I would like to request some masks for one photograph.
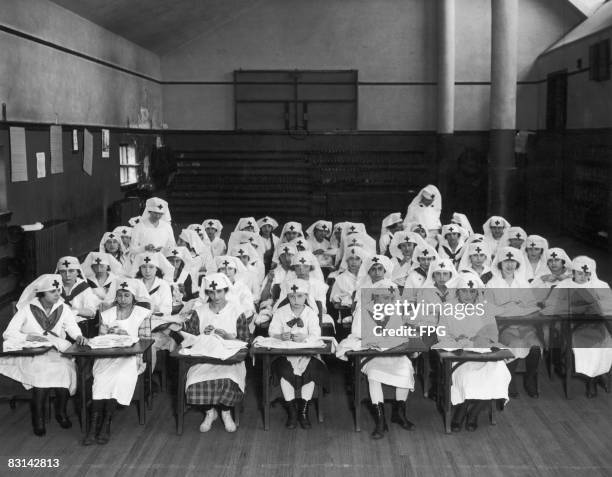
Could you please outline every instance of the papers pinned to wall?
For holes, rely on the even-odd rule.
[[[37,152],[36,154],[37,172],[37,178],[42,178],[46,177],[46,167],[45,163],[46,159],[45,154],[44,152]]]
[[[101,133],[102,141],[102,158],[109,158],[110,156],[110,131],[107,129],[102,129],[102,135]]]
[[[11,164],[11,181],[13,182],[28,181],[27,168],[27,160],[26,149],[25,130],[23,127],[10,127],[10,142]]]
[[[87,129],[85,129],[84,132],[83,158],[83,169],[87,174],[91,176],[93,169],[93,136],[91,132]]]
[[[63,158],[62,135],[62,127],[58,125],[52,125],[50,128],[50,143],[51,165],[51,174],[63,173]]]

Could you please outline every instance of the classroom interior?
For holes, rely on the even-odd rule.
[[[384,216],[405,209],[421,188],[434,183],[442,193],[442,224],[455,212],[467,214],[476,232],[490,215],[499,215],[575,255],[595,258],[600,279],[612,283],[612,82],[611,71],[612,2],[605,0],[114,0],[0,0],[0,331],[7,326],[20,291],[39,274],[48,273],[62,255],[81,257],[97,248],[102,234],[140,214],[146,198],[156,195],[168,201],[175,231],[211,216],[223,220],[225,240],[240,217],[272,215],[280,224],[293,220],[307,226],[317,220],[362,222],[376,239]],[[1,458],[58,457],[60,469],[29,469],[30,474],[96,475],[372,475],[542,476],[611,475],[612,395],[601,391],[597,399],[586,399],[581,378],[572,379],[570,400],[566,397],[560,376],[539,367],[540,399],[530,399],[524,393],[495,414],[495,426],[482,420],[477,432],[446,435],[440,414],[419,383],[408,399],[408,412],[418,428],[410,433],[393,426],[386,439],[373,442],[368,434],[374,421],[364,410],[361,433],[353,430],[350,375],[346,363],[330,358],[331,392],[320,400],[325,419],[308,431],[285,429],[282,405],[272,406],[270,430],[264,431],[260,407],[261,363],[249,363],[246,396],[237,433],[198,433],[199,412],[187,412],[183,435],[176,435],[174,411],[176,384],[172,362],[167,389],[157,387],[144,425],[140,425],[135,405],[119,410],[109,446],[82,447],[79,426],[65,432],[52,421],[44,439],[32,435],[28,402],[3,395],[0,405]],[[171,183],[158,184],[150,171],[168,162],[177,166]],[[44,224],[42,232],[23,232],[21,225]]]

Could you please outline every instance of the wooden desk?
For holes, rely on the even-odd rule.
[[[19,357],[38,356],[47,353],[51,349],[55,349],[52,347],[38,347],[34,348],[24,348],[20,350],[12,351],[0,351],[0,357]],[[2,349],[1,343],[0,345],[0,349]]]
[[[407,343],[394,348],[383,351],[372,349],[368,349],[353,351],[347,351],[346,356],[353,361],[353,370],[354,374],[353,383],[353,396],[355,431],[360,432],[361,408],[361,373],[363,366],[373,359],[378,358],[406,356],[415,352],[426,352],[430,349],[419,339],[411,340]]]
[[[213,364],[230,365],[243,362],[248,354],[248,348],[245,347],[232,356],[225,360],[204,356],[197,356],[181,354],[179,348],[170,353],[170,357],[178,360],[178,373],[177,396],[176,412],[177,424],[177,435],[183,435],[184,416],[186,409],[185,395],[186,391],[185,387],[186,379],[186,375],[190,367],[196,364]],[[238,411],[235,415],[238,416]]]
[[[326,342],[325,347],[315,348],[302,348],[296,349],[278,348],[252,347],[250,352],[253,357],[262,357],[263,379],[263,406],[264,430],[269,430],[270,394],[270,389],[271,367],[272,357],[287,356],[308,356],[313,357],[319,355],[332,355],[331,342]],[[322,414],[319,408],[319,422],[322,422]]]
[[[94,359],[103,358],[111,358],[126,357],[150,353],[150,349],[155,340],[152,339],[140,339],[138,342],[129,347],[93,349],[87,345],[80,345],[74,344],[61,354],[76,358],[81,404],[81,430],[85,432],[89,430],[89,421],[87,411],[86,377],[87,363]],[[144,424],[145,408],[145,396],[141,394],[140,399],[140,424]],[[150,358],[147,364],[147,368],[150,368]],[[144,385],[141,391],[144,394]],[[85,421],[85,426],[82,425]]]
[[[450,396],[452,380],[452,374],[458,367],[467,362],[488,362],[499,361],[515,357],[510,350],[502,350],[486,353],[479,353],[460,349],[456,351],[449,351],[437,350],[442,366],[442,371],[439,376],[440,381],[438,396],[439,403],[443,410],[445,431],[447,433],[451,433],[451,413],[452,413]],[[491,414],[491,423],[494,424],[493,416]]]

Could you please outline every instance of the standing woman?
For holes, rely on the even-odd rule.
[[[171,218],[167,201],[155,197],[147,200],[145,209],[139,221],[134,227],[132,234],[131,250],[134,255],[138,253],[147,252],[158,252],[165,247],[171,247],[176,245],[171,224]]]
[[[231,414],[232,409],[244,398],[246,371],[244,362],[229,365],[197,364],[189,369],[186,378],[186,399],[188,404],[202,406],[205,416],[200,426],[200,432],[208,432],[219,414],[217,409],[221,410],[221,417],[227,432],[235,432],[237,428]],[[183,330],[193,335],[214,334],[225,340],[249,341],[249,330],[246,318],[241,312],[238,304],[227,300],[227,294],[232,284],[224,274],[215,273],[205,277],[203,285],[207,301],[193,311],[191,317],[183,324]],[[181,336],[175,334],[177,340],[181,341]]]
[[[408,207],[406,216],[404,220],[405,224],[417,223],[422,224],[423,228],[427,231],[427,236],[426,241],[435,246],[435,239],[441,228],[440,216],[442,208],[442,200],[440,192],[436,186],[432,185],[427,185],[416,195]]]
[[[77,381],[75,364],[72,359],[62,356],[58,350],[64,350],[71,345],[66,339],[67,334],[80,345],[86,344],[87,340],[82,336],[70,307],[66,306],[60,298],[62,278],[54,273],[41,276],[25,289],[16,305],[18,310],[9,323],[3,335],[4,342],[13,342],[20,347],[22,342],[38,342],[43,346],[52,345],[58,349],[53,349],[42,355],[30,357],[0,357],[0,374],[22,383],[25,389],[32,389],[31,405],[33,430],[35,435],[42,436],[46,433],[45,422],[45,407],[49,389],[54,388],[56,393],[55,408],[55,417],[62,428],[70,428],[72,424],[67,415],[66,407],[69,395],[75,393]]]
[[[117,405],[128,406],[131,402],[139,374],[147,367],[140,356],[125,357],[96,359],[93,366],[92,400],[90,410],[91,424],[88,432],[83,441],[83,445],[90,445],[96,442],[103,445],[109,441],[111,421]],[[137,305],[138,285],[133,279],[118,280],[116,288],[115,306],[108,309],[101,314],[100,329],[100,335],[110,334],[127,335],[135,339],[139,339],[139,329],[143,322],[150,314],[150,310]],[[146,328],[146,333],[141,337],[150,338],[150,328]]]

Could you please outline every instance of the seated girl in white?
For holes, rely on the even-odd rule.
[[[549,245],[546,239],[538,235],[532,235],[527,238],[525,245],[525,277],[530,284],[534,279],[548,271],[546,255]]]
[[[455,267],[458,266],[464,247],[468,235],[466,230],[459,226],[454,224],[447,224],[442,227],[441,233],[438,237],[438,243],[436,249],[440,258],[446,258],[450,259]]]
[[[178,246],[163,250],[163,254],[174,269],[170,278],[171,289],[173,298],[172,314],[176,314],[182,311],[185,304],[199,297],[198,286],[199,262],[193,259],[189,250],[185,247]]]
[[[335,255],[337,250],[331,246],[330,238],[332,229],[332,224],[330,221],[318,220],[309,227],[306,231],[307,240],[310,250],[318,259],[320,267],[328,273],[333,269],[334,265]]]
[[[204,233],[201,237],[204,243],[209,246],[213,257],[225,254],[227,247],[225,242],[221,237],[221,233],[223,229],[222,223],[217,219],[207,219],[201,224],[204,229]]]
[[[280,238],[272,232],[278,228],[278,223],[273,217],[266,216],[256,221],[259,227],[259,235],[261,236],[264,248],[260,252],[265,268],[265,273],[268,273],[272,266],[272,258],[276,249],[280,242]]]
[[[99,311],[104,311],[115,300],[117,279],[123,276],[123,267],[113,256],[107,253],[99,252],[90,252],[85,259],[82,266],[88,284],[96,296],[100,300]]]
[[[493,278],[493,273],[491,269],[491,254],[487,245],[483,242],[473,242],[464,247],[464,251],[457,269],[461,273],[468,272],[475,273],[485,285]]]
[[[122,265],[122,273],[128,273],[131,269],[132,257],[125,247],[121,239],[120,235],[114,232],[106,232],[102,237],[99,246],[99,252],[106,253],[110,255]]]
[[[436,251],[430,244],[416,246],[412,259],[412,268],[406,279],[402,293],[407,300],[414,302],[416,301],[417,290],[422,287],[426,280],[428,275],[428,271],[431,264],[435,264],[439,259]]]
[[[389,248],[394,235],[398,232],[404,230],[403,220],[400,212],[396,212],[386,216],[383,220],[381,226],[381,231],[379,241],[379,249],[378,247],[379,254],[391,257],[390,249]]]
[[[241,261],[236,257],[225,255],[215,257],[217,272],[225,275],[228,279],[231,285],[227,294],[227,299],[231,301],[235,301],[238,305],[241,313],[246,317],[248,323],[251,325],[255,311],[255,300],[248,286],[239,278],[245,274],[245,269]],[[206,298],[201,294],[204,299]]]
[[[524,229],[517,226],[513,226],[508,228],[506,235],[506,246],[513,247],[524,252],[526,243],[527,235]]]
[[[66,305],[69,306],[75,316],[78,323],[93,319],[101,301],[95,294],[85,279],[80,263],[76,257],[66,256],[59,259],[55,270],[62,278],[62,284],[61,297]]]
[[[413,232],[403,231],[398,231],[393,237],[389,245],[389,250],[393,264],[392,280],[402,289],[405,284],[409,274],[413,267],[413,255],[416,248],[420,245],[426,245],[421,236]]]

